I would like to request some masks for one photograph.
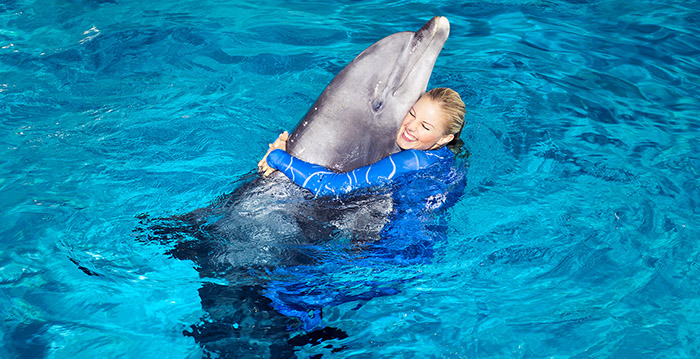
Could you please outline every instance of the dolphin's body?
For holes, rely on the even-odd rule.
[[[303,160],[341,172],[346,172],[375,162],[399,150],[395,140],[401,121],[410,108],[425,91],[436,59],[449,35],[449,23],[445,17],[434,17],[416,32],[402,32],[391,35],[375,43],[360,54],[333,79],[292,133],[288,145],[289,153]]]
[[[179,242],[170,253],[177,258],[194,261],[201,276],[215,279],[206,281],[200,292],[203,308],[209,313],[205,325],[193,326],[191,335],[211,351],[229,351],[235,353],[256,343],[269,342],[269,350],[287,353],[290,349],[283,340],[293,319],[276,313],[266,282],[249,273],[261,268],[268,273],[282,267],[314,265],[316,258],[307,248],[333,241],[339,234],[365,240],[377,238],[381,229],[387,222],[393,199],[388,195],[376,195],[339,200],[327,199],[308,200],[308,194],[282,176],[265,179],[258,177],[242,185],[210,206],[151,224],[147,235],[169,242],[174,239]],[[435,17],[416,32],[402,32],[391,35],[375,43],[359,55],[332,80],[290,136],[288,151],[301,159],[339,171],[347,171],[372,163],[399,150],[395,143],[395,136],[402,119],[426,88],[436,59],[449,34],[449,23],[444,17]],[[260,332],[255,325],[249,329],[238,324],[246,320],[256,324],[261,311],[265,316],[268,330]],[[390,293],[369,289],[369,293]]]

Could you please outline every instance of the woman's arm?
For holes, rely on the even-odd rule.
[[[317,195],[344,194],[360,188],[384,184],[397,176],[424,168],[444,157],[434,154],[426,154],[426,151],[410,150],[405,150],[389,156],[371,165],[365,166],[346,173],[335,173],[319,165],[309,163],[296,158],[281,150],[276,149],[271,151],[266,159],[268,165],[272,168],[279,170],[297,184],[311,191]]]

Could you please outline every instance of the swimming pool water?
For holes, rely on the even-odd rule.
[[[257,288],[262,292],[291,266],[231,283],[226,276],[201,276],[196,262],[170,256],[174,243],[141,240],[140,220],[182,214],[206,206],[241,185],[278,132],[292,129],[334,75],[369,44],[393,32],[417,29],[434,14],[448,17],[452,32],[437,62],[430,87],[449,86],[461,93],[469,109],[463,137],[470,154],[465,191],[454,205],[435,219],[442,227],[426,260],[404,265],[347,265],[297,281],[303,295],[323,299],[334,291],[360,294],[322,303],[322,325],[347,333],[317,345],[300,343],[290,346],[297,357],[510,358],[697,358],[700,354],[700,219],[700,102],[700,4],[696,1],[382,1],[94,1],[15,1],[0,2],[0,217],[0,358],[150,358],[249,357],[284,355],[273,347],[305,333],[293,315],[267,310],[238,322],[216,322],[217,313],[209,312],[203,288]],[[191,334],[201,324],[227,326],[222,335],[236,345],[208,346]],[[221,298],[223,310],[234,313],[250,299]],[[348,247],[335,241],[322,255],[344,258]],[[257,328],[270,335],[246,337]]]

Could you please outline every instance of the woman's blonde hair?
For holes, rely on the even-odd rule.
[[[460,147],[461,141],[459,137],[465,122],[465,114],[466,112],[465,105],[460,96],[456,91],[448,88],[434,88],[423,95],[440,104],[440,105],[446,121],[446,135],[453,134],[455,138],[447,145],[455,144]]]

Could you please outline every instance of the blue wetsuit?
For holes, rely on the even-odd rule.
[[[404,150],[372,164],[347,173],[335,173],[321,166],[307,163],[279,150],[274,150],[268,155],[267,162],[270,166],[281,171],[296,183],[319,195],[347,193],[354,190],[386,183],[394,179],[391,190],[391,211],[386,217],[386,223],[378,233],[379,238],[361,232],[358,237],[340,227],[329,240],[333,241],[340,232],[339,237],[350,236],[354,250],[348,257],[338,254],[336,245],[327,246],[325,240],[316,245],[309,245],[314,251],[314,265],[283,266],[275,268],[273,277],[278,279],[268,282],[264,295],[271,300],[273,308],[280,313],[299,320],[302,328],[307,331],[325,327],[321,313],[323,308],[336,307],[344,303],[355,302],[359,305],[376,297],[393,295],[401,292],[401,283],[410,280],[412,276],[399,280],[386,280],[381,273],[386,270],[396,271],[405,266],[421,265],[432,261],[435,242],[444,242],[448,231],[441,213],[455,203],[462,194],[466,179],[464,168],[455,164],[455,157],[448,148],[429,151]],[[370,276],[359,285],[355,278],[332,275],[328,273],[343,273],[349,266],[354,270],[358,267],[373,268]],[[349,205],[329,197],[326,202],[338,206],[342,210]],[[322,219],[324,226],[335,226],[332,220]],[[368,203],[364,200],[357,203],[364,206]],[[385,216],[384,214],[371,214],[371,216]],[[411,175],[396,178],[403,174]]]
[[[266,160],[269,166],[282,172],[294,182],[317,195],[345,194],[357,189],[384,184],[400,175],[423,169],[437,162],[453,158],[453,153],[444,147],[437,150],[423,151],[419,150],[405,150],[391,155],[373,164],[355,169],[346,173],[335,173],[319,165],[309,163],[292,156],[281,150],[275,150],[270,153]]]

